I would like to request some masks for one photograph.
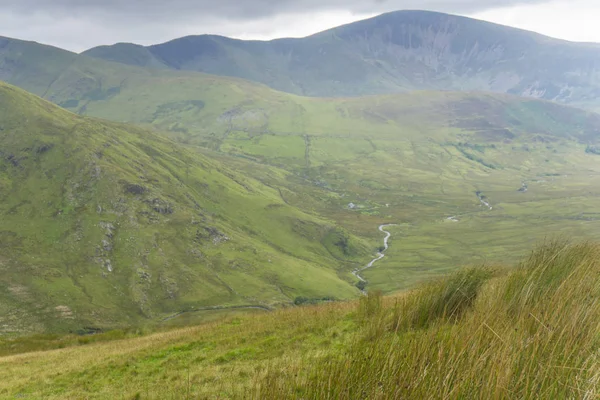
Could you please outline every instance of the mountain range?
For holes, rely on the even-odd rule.
[[[521,30],[458,16],[422,11],[399,11],[343,26],[300,39],[279,39],[266,42],[237,40],[213,35],[190,36],[147,47],[129,44],[96,47],[82,54],[137,66],[195,71],[238,77],[263,83],[275,89],[307,96],[347,96],[389,93],[416,90],[474,90],[506,93],[576,104],[594,104],[599,95],[600,65],[600,45],[568,42]]]
[[[365,286],[393,293],[466,264],[514,261],[550,232],[587,239],[599,236],[600,115],[596,114],[598,45],[565,42],[498,25],[443,14],[411,11],[393,13],[330,30],[307,38],[249,42],[214,36],[189,37],[150,47],[122,44],[92,49],[80,55],[49,46],[7,38],[0,39],[0,89],[0,279],[0,333],[104,329],[153,324],[245,309],[266,310],[299,303],[355,298]],[[351,273],[366,266],[382,246],[381,224],[390,224],[389,251],[359,278]]]

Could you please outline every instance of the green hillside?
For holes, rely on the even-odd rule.
[[[285,189],[283,196],[289,204],[334,220],[359,237],[368,238],[374,248],[382,239],[376,227],[382,223],[397,223],[392,240],[403,244],[391,248],[388,256],[365,274],[372,287],[391,291],[408,287],[424,277],[450,270],[455,264],[515,260],[538,240],[549,234],[597,238],[599,233],[596,183],[599,177],[596,151],[600,128],[600,117],[596,114],[547,102],[486,93],[426,92],[357,98],[323,99],[301,97],[278,92],[246,81],[191,73],[186,78],[166,70],[147,76],[132,75],[119,92],[107,100],[87,102],[85,113],[154,127],[174,140],[203,155],[220,160],[241,173],[249,174],[271,187]],[[477,197],[479,191],[494,207],[490,211]]]
[[[371,248],[339,227],[335,223],[301,211],[285,203],[279,191],[231,169],[224,163],[188,151],[175,143],[142,129],[78,116],[11,86],[0,84],[0,212],[2,223],[0,234],[0,332],[50,331],[152,324],[178,313],[195,311],[199,319],[208,306],[231,307],[252,306],[264,309],[292,303],[297,296],[309,298],[349,298],[358,294],[351,271],[370,255]],[[345,237],[343,252],[338,247],[337,236]]]
[[[257,233],[282,257],[298,257],[303,265],[316,265],[334,269],[343,264],[343,271],[332,288],[317,276],[321,289],[313,290],[311,284],[279,284],[277,279],[261,277],[254,287],[243,279],[256,273],[245,268],[242,281],[237,274],[230,279],[248,290],[233,289],[235,300],[229,300],[228,279],[222,286],[226,292],[207,293],[195,307],[202,305],[247,304],[256,298],[267,303],[290,302],[297,297],[346,297],[357,293],[351,270],[367,263],[383,237],[376,227],[383,223],[395,223],[387,256],[363,274],[370,288],[389,292],[410,287],[422,279],[452,270],[456,265],[517,260],[537,241],[550,234],[592,239],[599,236],[597,192],[600,116],[552,103],[501,95],[478,93],[426,92],[358,98],[320,99],[293,96],[245,81],[190,72],[147,70],[82,57],[50,85],[47,97],[80,113],[142,125],[179,144],[170,144],[191,157],[225,168],[244,184],[249,177],[272,197],[263,204],[285,204],[284,208],[270,207],[270,213],[277,211],[282,219],[276,230],[262,210],[242,219],[239,200],[231,200],[231,207],[223,211],[229,228],[251,236]],[[243,254],[238,258],[265,261],[266,257]],[[258,290],[267,279],[275,292]],[[294,222],[298,219],[317,219],[316,225]],[[297,235],[311,239],[296,247]],[[352,237],[358,244],[348,247],[345,237]],[[285,286],[292,288],[283,295],[276,288]],[[290,271],[286,263],[282,261],[281,271]],[[188,309],[178,305],[167,312]],[[289,218],[288,209],[301,214]],[[490,210],[478,196],[492,205]],[[222,203],[218,194],[211,200]],[[330,230],[336,225],[344,230]]]
[[[242,249],[266,246],[281,258],[276,271],[260,272],[233,260],[251,260],[252,267],[273,259],[256,250],[214,250],[214,260],[197,262],[206,267],[229,265],[233,270],[193,277],[193,282],[204,282],[210,275],[219,289],[198,291],[198,286],[188,289],[196,294],[184,300],[164,300],[165,305],[139,317],[153,321],[187,309],[217,305],[290,304],[296,297],[321,298],[357,295],[352,269],[365,266],[382,243],[378,224],[393,223],[388,255],[362,274],[370,289],[388,292],[405,289],[426,278],[453,270],[457,265],[514,261],[545,236],[562,235],[580,238],[599,238],[599,206],[597,200],[600,117],[596,114],[552,103],[507,95],[472,92],[430,92],[331,99],[309,98],[283,93],[248,81],[193,72],[141,68],[78,55],[67,67],[54,66],[36,93],[76,113],[136,124],[144,128],[115,128],[135,132],[154,131],[154,139],[168,143],[187,157],[171,155],[178,180],[183,178],[183,165],[198,162],[225,171],[215,182],[225,179],[237,189],[230,192],[215,184],[211,203],[220,209],[221,218],[209,223],[232,239],[234,230],[244,240],[261,242]],[[11,41],[13,59],[49,51],[59,60],[65,52],[31,43]],[[102,321],[118,324],[137,321],[138,314],[114,316],[117,296],[112,298],[111,312],[89,323],[93,327]],[[329,270],[327,279],[283,276],[299,269],[290,265]],[[221,201],[222,193],[239,194],[246,189],[252,194],[250,201]],[[39,189],[37,182],[29,192],[6,197],[16,205]],[[186,252],[172,250],[182,268],[197,259],[183,259]],[[113,196],[120,186],[108,185],[112,191],[98,189],[101,196]],[[139,294],[124,297],[137,299],[126,309],[139,309]],[[208,313],[183,314],[180,318],[205,318]],[[22,322],[24,329],[44,329],[30,322]],[[72,257],[91,257],[89,247]],[[131,178],[113,178],[147,187]],[[163,188],[159,200],[175,190]],[[21,230],[22,215],[12,220]],[[16,69],[6,80],[16,80]],[[143,157],[150,157],[154,152],[144,150]],[[114,159],[115,169],[123,160]],[[66,113],[75,121],[82,118]],[[161,170],[160,177],[172,174]],[[7,248],[15,248],[6,238]],[[162,233],[162,226],[151,232]]]
[[[52,46],[47,46],[32,42],[17,40],[0,36],[0,79],[43,97],[47,92],[51,83],[79,57],[75,54]]]
[[[133,65],[194,71],[242,78],[265,84],[275,89],[306,96],[353,96],[405,92],[411,90],[474,90],[505,93],[598,107],[599,45],[568,42],[549,38],[535,33],[458,16],[424,11],[398,11],[339,27],[301,39],[279,39],[267,42],[238,40],[214,35],[190,36],[147,47],[125,44],[98,47],[87,51],[86,55]]]
[[[224,399],[392,399],[396,398],[449,399],[538,399],[597,398],[600,394],[598,352],[600,348],[600,248],[595,244],[569,244],[549,241],[539,247],[513,269],[468,269],[428,284],[401,296],[382,298],[372,293],[358,301],[280,310],[266,315],[237,316],[222,322],[146,335],[118,332],[94,336],[42,336],[0,341],[0,396],[4,398],[89,399]]]

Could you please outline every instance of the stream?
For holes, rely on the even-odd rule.
[[[384,253],[388,248],[388,241],[391,236],[390,232],[385,230],[385,228],[390,226],[394,226],[397,224],[384,224],[379,226],[378,230],[386,234],[383,241],[384,243],[384,249],[380,252],[377,253],[377,257],[370,261],[365,267],[359,268],[353,271],[353,275],[361,281],[366,283],[366,280],[359,274],[363,271],[372,267],[374,263],[380,260],[385,257]]]
[[[372,259],[365,267],[355,269],[352,273],[354,276],[362,282],[367,282],[360,274],[364,271],[372,267],[378,261],[385,257],[385,252],[388,248],[388,241],[392,234],[384,228],[391,226],[395,226],[397,224],[381,224],[378,229],[385,234],[384,241],[384,247],[382,251],[378,252],[376,258]],[[484,196],[482,192],[478,191],[477,190],[476,194],[481,204],[490,210],[494,210],[488,199]],[[458,216],[452,216],[447,218],[449,220],[454,222],[458,222]],[[527,191],[526,186],[524,182],[523,186]]]
[[[489,201],[486,200],[486,198],[481,192],[477,191],[476,194],[481,204],[489,208],[489,210],[492,210],[494,208],[490,205]]]

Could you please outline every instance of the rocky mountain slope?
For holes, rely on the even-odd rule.
[[[126,44],[99,47],[86,51],[86,55],[133,65],[195,71],[238,77],[264,83],[276,89],[309,96],[343,96],[398,92],[419,89],[454,90],[475,90],[507,93],[596,107],[596,100],[600,95],[600,46],[596,44],[574,43],[550,38],[534,33],[458,16],[422,11],[399,11],[343,26],[301,39],[280,39],[266,42],[237,40],[213,35],[191,36],[148,47]]]

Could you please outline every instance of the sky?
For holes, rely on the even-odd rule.
[[[600,15],[600,2],[596,0],[0,0],[0,36],[36,41],[79,52],[98,45],[122,42],[131,42],[145,45],[161,43],[181,36],[210,33],[245,39],[265,40],[282,37],[302,37],[337,26],[391,11],[406,9],[421,9],[462,15],[538,32],[553,37],[575,41],[600,41],[600,24],[596,22]]]

